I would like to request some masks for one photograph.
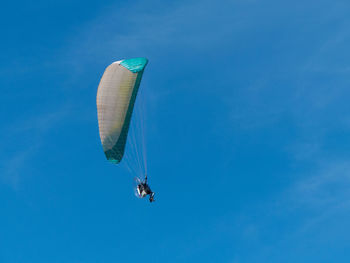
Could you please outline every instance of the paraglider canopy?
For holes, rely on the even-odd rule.
[[[118,61],[113,63],[107,67],[102,77],[98,88],[97,97],[97,106],[99,129],[101,141],[105,155],[109,161],[115,164],[119,163],[123,157],[131,119],[136,98],[142,77],[144,69],[148,62],[147,58],[135,58]]]

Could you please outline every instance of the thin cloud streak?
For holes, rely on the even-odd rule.
[[[22,177],[28,172],[25,167],[31,167],[30,162],[33,160],[40,149],[45,143],[45,135],[57,126],[69,112],[66,108],[61,108],[56,111],[32,116],[31,118],[19,121],[8,125],[3,132],[3,149],[7,149],[5,153],[2,154],[1,158],[0,179],[11,186],[15,190],[19,190]]]

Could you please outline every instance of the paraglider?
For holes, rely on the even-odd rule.
[[[96,101],[97,105],[99,132],[102,146],[107,160],[114,164],[119,164],[122,160],[125,152],[128,136],[136,99],[139,90],[140,84],[144,70],[148,62],[147,58],[134,58],[114,62],[107,67],[100,81],[98,88]],[[142,144],[144,140],[140,142],[133,142],[130,152],[134,149],[136,157],[130,159],[137,159],[130,162],[125,162],[130,171],[138,170],[136,166],[140,166],[138,174],[139,182],[137,189],[140,198],[150,195],[150,202],[154,201],[154,194],[150,189],[147,183],[147,175],[143,181],[139,178],[146,174],[146,159],[144,151],[139,151],[138,148]],[[144,165],[142,169],[141,165],[142,161],[138,160],[143,159]],[[131,136],[134,141],[136,136]],[[137,163],[136,165],[131,162]]]
[[[151,202],[155,201],[154,198],[155,193],[151,190],[147,182],[147,175],[145,175],[145,180],[143,182],[141,181],[137,178],[136,180],[138,181],[137,190],[138,197],[143,198],[149,195],[149,201]]]

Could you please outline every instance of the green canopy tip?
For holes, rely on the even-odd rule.
[[[107,160],[113,164],[117,164],[120,163],[120,160],[113,159],[109,159]]]
[[[129,70],[134,73],[137,73],[143,70],[147,64],[149,59],[141,57],[139,58],[126,59],[121,62],[120,63],[120,64]]]

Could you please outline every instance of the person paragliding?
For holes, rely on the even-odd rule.
[[[149,195],[149,201],[151,202],[155,201],[154,198],[155,193],[151,190],[147,182],[147,176],[146,174],[145,179],[142,183],[142,181],[139,181],[139,185],[138,183],[136,190],[137,188],[137,193],[140,198],[143,198]]]
[[[148,61],[146,58],[133,58],[114,62],[107,67],[100,81],[98,88],[96,100],[98,117],[99,130],[102,147],[108,161],[114,164],[119,164],[123,158],[126,146],[126,142],[132,139],[136,140],[130,144],[129,153],[129,162],[124,162],[127,168],[139,178],[147,173],[147,169],[145,151],[142,147],[145,139],[142,136],[138,141],[137,136],[132,136],[128,139],[129,130],[135,103],[143,73]],[[137,196],[143,198],[149,195],[149,201],[154,202],[154,194],[151,190],[147,182],[147,174],[144,181],[137,179]],[[133,159],[131,154],[136,152]],[[142,128],[142,122],[140,126]]]

